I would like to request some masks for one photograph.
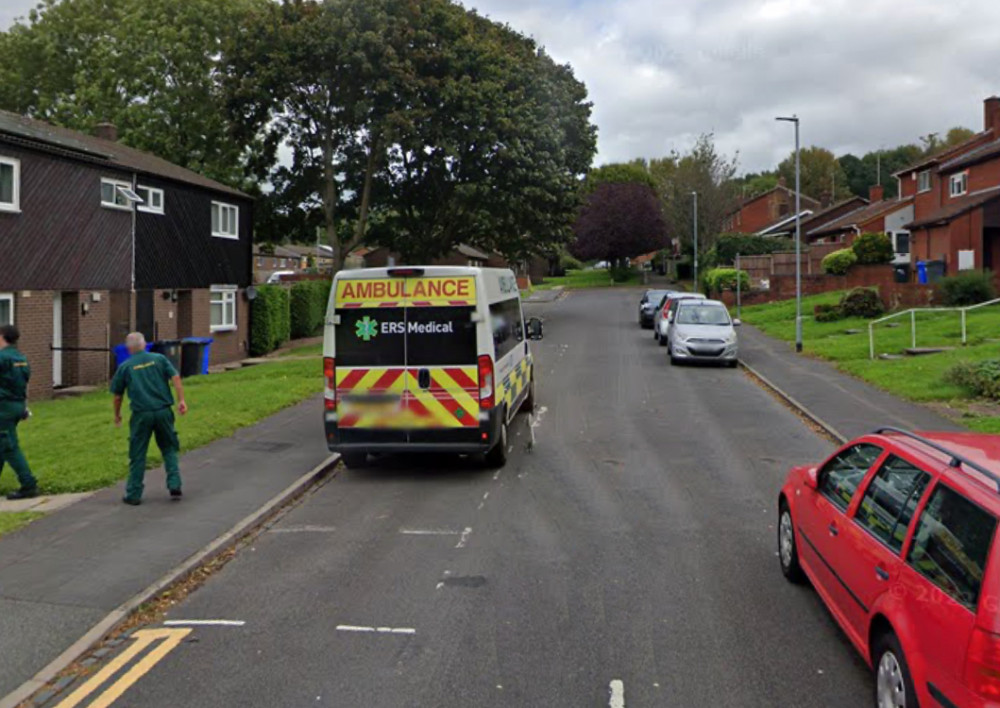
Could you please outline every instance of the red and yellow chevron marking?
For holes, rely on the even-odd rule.
[[[336,307],[346,309],[377,308],[475,306],[477,293],[475,278],[470,276],[448,277],[362,279],[344,279],[337,283]]]
[[[433,428],[473,428],[479,425],[478,375],[476,367],[430,367],[431,386],[423,390],[419,385],[419,370],[398,368],[337,368],[336,381],[340,415],[338,425],[343,428],[420,429]],[[373,395],[386,394],[385,402],[354,402],[349,399],[353,395]]]

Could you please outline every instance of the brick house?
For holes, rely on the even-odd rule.
[[[868,200],[853,195],[849,198],[822,208],[820,210],[803,215],[800,224],[803,240],[808,232],[840,218],[868,204]],[[795,219],[793,214],[791,217],[784,217],[756,233],[761,236],[793,238],[795,234]]]
[[[265,283],[273,273],[281,271],[292,271],[299,272],[305,268],[304,260],[299,253],[285,246],[274,246],[273,252],[262,250],[260,246],[253,246],[253,279],[255,283]]]
[[[738,209],[726,216],[723,225],[723,232],[750,234],[756,234],[776,224],[791,219],[794,223],[795,191],[787,187],[784,178],[780,178],[778,186],[770,190],[743,200]],[[803,218],[811,215],[822,208],[821,202],[803,194],[799,200]]]
[[[811,244],[843,243],[845,247],[853,243],[856,236],[862,233],[887,233],[892,240],[895,254],[894,263],[901,264],[910,263],[911,235],[906,226],[913,220],[914,210],[913,199],[906,196],[890,200],[884,199],[884,188],[880,185],[874,185],[870,188],[869,199],[859,207],[834,220],[808,230],[805,234],[805,239]]]
[[[473,247],[461,243],[450,253],[433,261],[430,265],[447,266],[496,267],[507,267],[499,256],[493,256]],[[386,267],[400,265],[407,265],[399,255],[384,247],[379,247],[368,252],[364,257],[364,267]]]
[[[34,398],[48,397],[59,386],[94,385],[107,381],[114,364],[111,350],[131,330],[141,330],[150,340],[213,336],[212,364],[228,362],[245,356],[249,331],[246,289],[251,283],[253,200],[245,194],[165,161],[117,143],[113,125],[99,125],[96,137],[0,111],[0,286],[0,323],[16,322],[22,332],[21,347],[32,363],[33,373],[29,394]]]
[[[990,97],[984,103],[984,130],[964,143],[896,173],[902,197],[913,199],[914,217],[907,226],[912,233],[914,261],[938,262],[946,274],[953,274],[961,270],[988,268],[1000,271],[1000,97]]]

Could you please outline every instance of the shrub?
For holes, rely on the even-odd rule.
[[[852,249],[843,249],[832,252],[822,259],[822,268],[825,273],[833,275],[845,275],[857,261],[857,256]]]
[[[862,233],[853,242],[852,249],[857,258],[857,263],[867,265],[887,264],[892,262],[894,255],[894,250],[891,238],[886,233]]]
[[[865,288],[854,288],[843,296],[839,308],[844,317],[857,317],[871,319],[884,314],[885,309],[877,290]]]
[[[316,280],[299,282],[290,289],[290,336],[294,339],[314,336],[321,331],[324,322],[330,288],[330,284],[325,281]]]
[[[260,356],[275,350],[290,338],[290,300],[288,291],[280,286],[266,285],[257,288],[257,298],[252,302],[251,312],[250,353],[255,356]]]
[[[795,246],[792,239],[766,237],[743,234],[720,234],[713,249],[716,263],[732,264],[738,252],[741,256],[762,255],[785,251],[793,251]]]
[[[610,270],[610,275],[613,282],[618,283],[630,281],[634,273],[633,269],[629,266],[622,263],[613,265]]]
[[[844,318],[844,313],[839,305],[831,304],[821,304],[814,307],[814,318],[816,322],[830,322],[837,321]]]
[[[570,270],[582,270],[584,266],[582,262],[571,255],[567,253],[560,256],[559,261],[558,268],[564,272]]]
[[[941,279],[940,285],[945,306],[968,306],[995,299],[997,295],[992,272],[988,270],[981,271],[966,271],[959,274]]]
[[[1000,399],[1000,359],[990,359],[976,362],[972,361],[961,362],[955,365],[945,373],[945,381],[962,386],[977,396],[995,399]]]
[[[735,290],[737,285],[737,271],[733,268],[715,268],[707,272],[703,279],[704,288],[708,294],[714,293],[720,293],[725,290]],[[739,275],[740,287],[745,290],[749,290],[750,286],[750,278],[748,272],[740,270]]]

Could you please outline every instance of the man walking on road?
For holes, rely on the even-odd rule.
[[[150,439],[154,436],[163,457],[167,478],[167,487],[172,498],[178,499],[182,496],[178,457],[179,441],[174,425],[173,398],[169,383],[177,390],[178,411],[184,416],[187,410],[181,378],[169,360],[161,354],[146,352],[146,342],[143,334],[135,332],[127,335],[126,344],[130,356],[117,370],[111,383],[111,391],[114,395],[114,407],[115,425],[120,427],[122,422],[121,410],[124,393],[128,391],[131,412],[129,448],[129,472],[124,503],[135,506],[140,505],[144,487],[145,466]]]
[[[20,448],[16,427],[27,415],[26,401],[28,384],[30,377],[30,367],[25,356],[16,348],[20,335],[18,329],[12,325],[0,326],[0,473],[5,464],[9,464],[16,474],[21,488],[7,496],[9,500],[28,499],[38,496],[37,483]]]

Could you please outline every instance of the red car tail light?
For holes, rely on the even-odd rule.
[[[327,356],[324,360],[324,377],[325,381],[324,394],[324,403],[326,411],[336,411],[337,407],[336,378],[335,371],[335,359]]]
[[[993,698],[1000,698],[1000,635],[994,634],[979,628],[975,628],[968,646],[965,668],[965,682],[969,688],[982,697]]]
[[[494,396],[495,392],[494,369],[492,359],[487,355],[483,355],[478,358],[478,374],[479,388],[480,408],[484,410],[492,409],[495,404],[495,400]]]

